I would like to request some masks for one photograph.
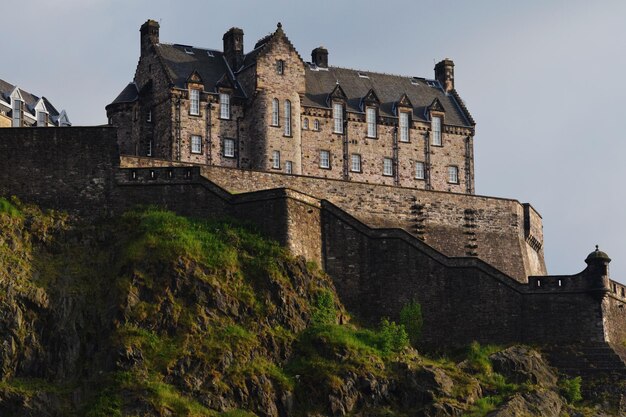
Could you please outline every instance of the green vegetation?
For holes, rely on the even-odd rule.
[[[311,321],[312,325],[321,325],[334,324],[336,321],[337,313],[334,298],[332,294],[329,290],[322,290],[317,295],[311,317]]]
[[[22,214],[18,207],[17,207],[9,201],[7,199],[0,197],[0,214],[6,214],[11,217],[22,217]]]
[[[386,318],[382,318],[379,333],[380,345],[380,349],[384,355],[388,355],[394,352],[398,352],[400,351],[409,345],[409,338],[403,324],[399,325],[392,321],[390,321]]]
[[[400,324],[403,325],[409,338],[410,343],[416,348],[420,339],[423,323],[423,318],[420,304],[416,301],[412,301],[404,305],[400,313]]]
[[[580,402],[582,399],[581,389],[582,377],[578,376],[570,379],[561,379],[559,382],[559,387],[562,395],[566,398],[569,403],[574,404]]]

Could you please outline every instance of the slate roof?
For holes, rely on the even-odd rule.
[[[24,100],[25,110],[34,117],[36,117],[35,107],[40,98],[33,94],[20,88],[19,89]],[[0,99],[10,104],[11,100],[10,95],[15,90],[15,86],[1,79],[0,80]],[[56,124],[60,113],[46,97],[40,97],[42,98],[47,109],[51,121]]]
[[[138,90],[136,85],[134,82],[130,82],[115,99],[111,104],[126,103],[132,103],[138,99]]]
[[[347,110],[354,112],[363,112],[362,100],[372,89],[380,100],[379,115],[396,117],[395,106],[402,96],[406,93],[413,106],[413,120],[427,121],[428,108],[437,98],[445,110],[445,123],[451,125],[470,127],[474,124],[471,116],[464,111],[462,104],[457,101],[458,96],[454,94],[446,94],[437,81],[414,77],[394,75],[336,67],[319,68],[312,64],[306,64],[306,93],[303,102],[304,106],[328,108],[330,104],[328,98],[330,93],[338,84],[347,96]]]
[[[204,86],[204,90],[210,92],[217,92],[216,85],[225,74],[232,80],[232,74],[224,57],[222,52],[215,50],[175,44],[166,44],[162,43],[157,45],[156,49],[175,87],[184,88],[189,75],[195,70],[201,76]],[[235,96],[245,97],[243,91],[237,83],[235,83]]]

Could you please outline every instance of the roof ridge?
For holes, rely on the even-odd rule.
[[[340,69],[371,74],[383,75],[390,76],[405,78],[413,79],[413,78],[436,81],[435,77],[429,78],[417,76],[397,74],[384,72],[380,71],[373,71],[354,68],[346,67],[332,66],[328,66],[329,69]],[[305,62],[310,66],[315,64],[311,62]]]

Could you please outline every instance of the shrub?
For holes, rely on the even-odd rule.
[[[582,378],[578,376],[570,379],[564,379],[559,382],[559,385],[561,393],[567,400],[568,402],[573,404],[582,400],[581,387]]]
[[[333,294],[328,290],[323,290],[318,293],[313,310],[311,321],[313,325],[319,325],[334,324],[336,321],[336,316],[337,314],[334,302]]]
[[[411,301],[403,307],[400,313],[400,324],[403,325],[409,338],[410,342],[413,346],[416,346],[421,336],[421,332],[423,324],[423,320],[421,306],[417,301]]]
[[[380,341],[381,345],[380,347],[383,354],[388,354],[392,352],[397,352],[409,345],[409,338],[403,325],[390,321],[386,318],[381,319],[380,332]]]
[[[469,346],[467,354],[467,361],[471,368],[475,371],[489,376],[493,371],[491,362],[488,356],[502,349],[497,346],[489,345],[481,346],[478,342],[474,341]]]

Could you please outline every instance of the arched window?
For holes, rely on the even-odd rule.
[[[272,126],[278,126],[279,124],[279,100],[275,98],[272,102],[272,120],[271,122]]]
[[[315,119],[314,122],[313,127],[315,131],[319,131],[320,129],[320,123],[318,119]]]
[[[288,100],[285,101],[284,110],[284,120],[285,118],[284,135],[287,136],[291,136],[291,102]]]
[[[304,118],[303,123],[303,128],[304,130],[308,130],[309,128],[309,122],[308,118]]]

